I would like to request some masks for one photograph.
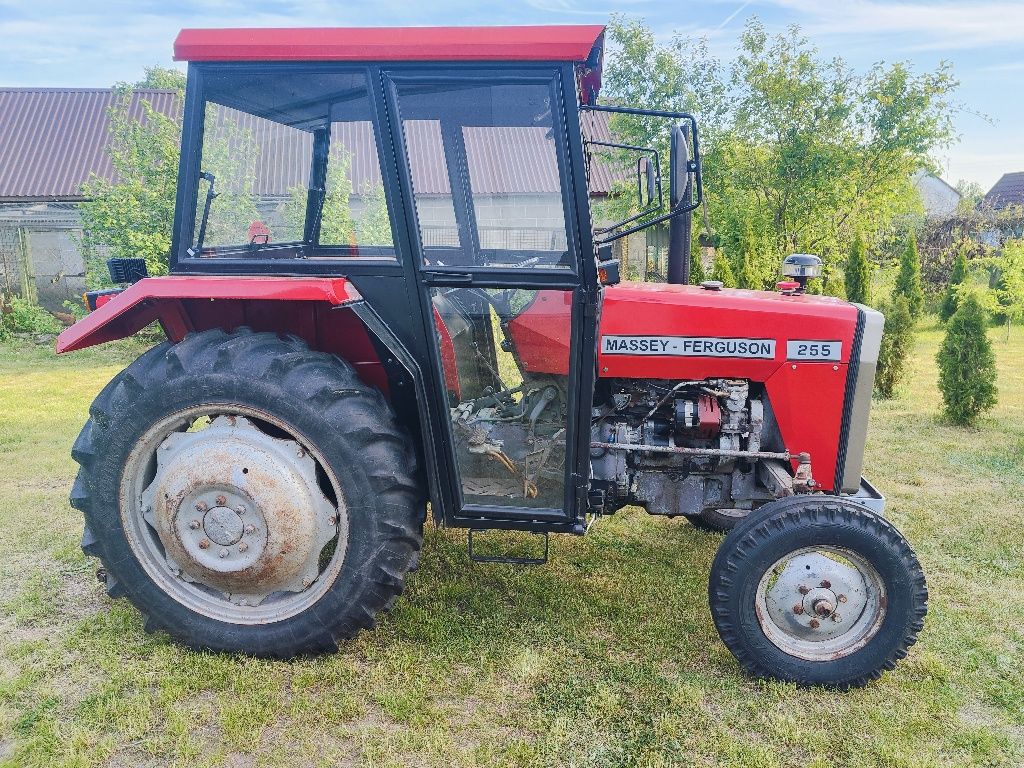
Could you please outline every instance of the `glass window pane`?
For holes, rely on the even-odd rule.
[[[213,197],[203,225],[209,178],[199,180],[193,248],[203,232],[201,255],[256,258],[394,257],[391,222],[385,198],[378,148],[373,126],[366,75],[362,72],[313,72],[288,68],[273,72],[235,69],[213,70],[204,75],[205,110],[201,170],[215,178]]]
[[[456,83],[441,85],[399,85],[399,102],[425,262],[433,265],[522,267],[527,268],[571,268],[563,194],[566,184],[558,164],[552,106],[553,83],[484,85]]]
[[[564,499],[568,377],[572,304],[571,291],[463,288],[435,288],[431,290],[463,499],[466,504],[501,505],[562,509]]]

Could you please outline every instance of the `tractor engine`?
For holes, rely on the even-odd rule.
[[[614,379],[608,381],[607,400],[593,412],[591,461],[594,487],[603,492],[605,511],[612,511],[627,504],[638,504],[654,515],[697,515],[710,510],[741,517],[762,502],[793,493],[793,482],[786,461],[763,456],[772,451],[782,451],[780,435],[760,386],[743,379],[712,379],[680,382]]]

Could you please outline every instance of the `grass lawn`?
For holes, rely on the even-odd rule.
[[[97,390],[139,351],[127,343],[59,358],[34,346],[0,346],[0,766],[296,766],[631,765],[840,766],[1022,765],[1024,756],[1024,332],[992,331],[1000,366],[1000,403],[977,431],[952,428],[939,422],[934,356],[941,334],[933,327],[919,335],[912,376],[899,400],[875,405],[865,471],[890,499],[890,516],[915,546],[930,582],[930,614],[920,641],[898,668],[867,688],[843,694],[746,679],[716,635],[706,605],[707,572],[720,537],[631,509],[602,522],[585,538],[553,538],[551,563],[533,570],[468,562],[464,532],[428,529],[423,565],[390,615],[334,656],[283,663],[191,652],[143,632],[139,614],[125,600],[110,602],[93,576],[96,565],[79,551],[81,516],[66,503],[75,468],[68,452]]]

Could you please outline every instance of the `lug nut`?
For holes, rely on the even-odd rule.
[[[307,578],[303,578],[301,584],[302,582],[302,586],[305,590],[311,586],[312,582],[311,580]]]
[[[249,524],[243,527],[243,532],[246,534],[251,534],[255,532],[255,528],[253,525]]]
[[[218,495],[215,500],[218,507],[219,506],[224,506],[226,503],[226,497],[223,495]]]
[[[827,580],[822,580],[820,584],[821,587],[827,589],[831,588],[831,583],[830,581],[826,579]]]
[[[222,559],[226,558],[229,554],[229,552],[226,548],[222,548],[218,553],[220,558]]]
[[[234,511],[239,515],[241,515],[245,513],[246,509],[244,505],[238,505],[235,509]]]
[[[831,616],[831,620],[836,623],[841,622],[841,618],[839,614],[834,612]]]
[[[240,542],[238,545],[238,549],[240,552],[244,552],[248,550],[249,546],[246,542]]]
[[[204,539],[200,540],[198,544],[200,548],[205,550],[206,549],[210,546],[210,543],[208,539],[204,538]]]
[[[816,619],[811,619],[810,624],[811,629],[815,629],[819,628],[820,624],[820,622]]]
[[[803,605],[798,603],[793,606],[793,613],[799,615],[803,614],[804,610]]]
[[[840,594],[839,596],[838,594],[838,602],[843,603],[847,602],[847,598],[844,594]]]
[[[200,501],[195,504],[195,509],[200,512],[206,512],[208,509],[208,505],[204,502]]]
[[[806,595],[810,590],[811,589],[804,585],[801,585],[798,590],[801,595]]]
[[[201,524],[198,519],[193,519],[189,524],[190,529],[195,530],[199,529]]]

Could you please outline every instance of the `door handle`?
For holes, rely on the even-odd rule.
[[[423,273],[425,279],[431,284],[442,285],[468,285],[473,283],[473,275],[469,273],[465,273],[442,271],[435,271],[425,270]]]

